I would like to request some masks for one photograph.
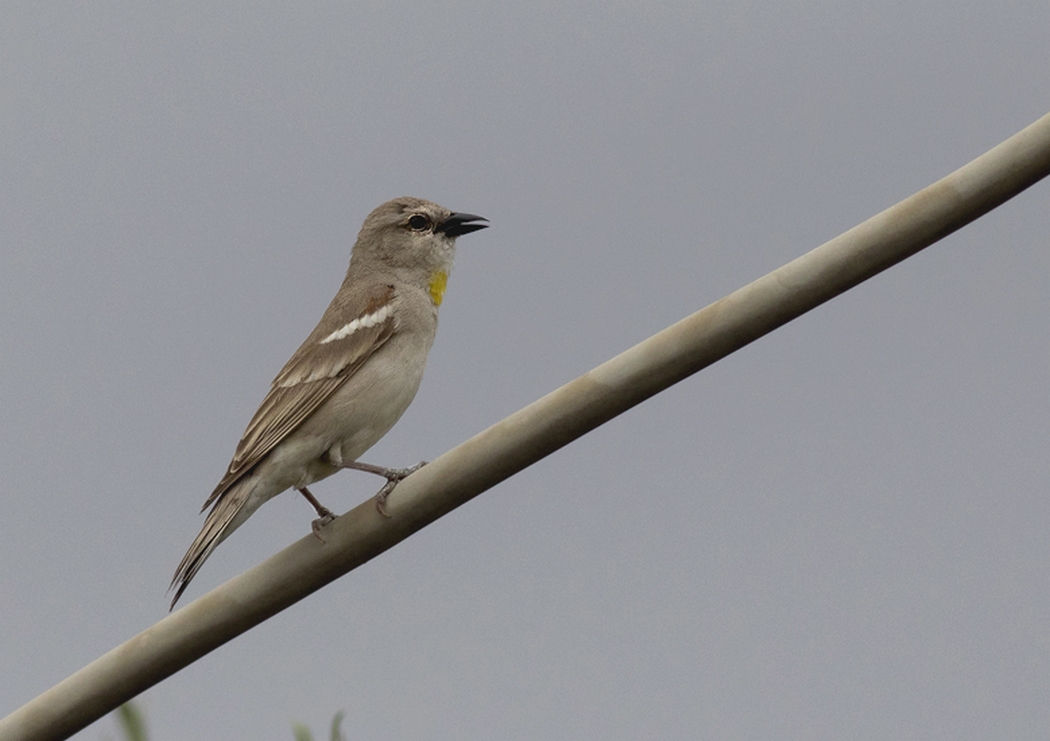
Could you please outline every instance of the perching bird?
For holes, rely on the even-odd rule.
[[[396,483],[418,468],[388,469],[356,461],[398,421],[416,394],[436,331],[438,310],[452,265],[456,237],[487,227],[482,216],[454,212],[421,198],[401,197],[379,206],[367,217],[355,243],[345,279],[315,329],[279,373],[239,443],[228,470],[201,509],[211,508],[205,523],[176,570],[170,588],[175,590],[172,608],[212,551],[266,501],[289,488],[297,489],[315,508],[319,517],[313,524],[315,534],[335,517],[305,487],[346,467],[384,475],[388,481],[376,497],[377,508],[385,514],[383,502]]]

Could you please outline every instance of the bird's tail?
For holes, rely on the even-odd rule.
[[[236,482],[217,497],[201,530],[185,554],[176,570],[168,590],[176,590],[169,609],[173,609],[178,600],[201,567],[217,546],[248,518],[262,502],[251,496],[256,482],[254,476],[247,476]]]

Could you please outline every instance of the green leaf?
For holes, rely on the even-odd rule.
[[[129,701],[118,708],[116,712],[118,724],[122,730],[127,741],[147,741],[148,737],[144,716],[138,706],[133,701]]]
[[[345,712],[341,710],[342,711],[337,712],[333,719],[331,726],[330,737],[331,741],[347,741],[341,730],[340,727],[342,721],[345,716]]]

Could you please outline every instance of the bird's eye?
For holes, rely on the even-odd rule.
[[[431,222],[425,215],[415,214],[408,219],[408,227],[414,231],[424,231],[430,227]]]

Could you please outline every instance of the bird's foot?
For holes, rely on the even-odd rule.
[[[321,533],[322,530],[337,517],[331,512],[326,510],[327,512],[320,517],[312,521],[311,526],[313,535],[320,541],[323,543],[327,542]]]
[[[395,488],[399,482],[427,464],[426,460],[408,468],[374,470],[370,471],[386,477],[387,481],[375,496],[375,506],[380,515],[387,518],[391,517],[385,505],[388,496]]]
[[[388,468],[360,462],[354,461],[352,462],[343,462],[341,467],[363,471],[382,476],[387,479],[386,483],[375,496],[376,509],[383,517],[391,517],[385,506],[387,498],[399,482],[427,464],[427,461],[422,461],[414,466],[407,468]]]
[[[311,523],[312,533],[323,543],[327,542],[321,534],[322,529],[336,519],[336,515],[318,501],[306,487],[302,487],[297,490],[313,506],[319,517]]]

